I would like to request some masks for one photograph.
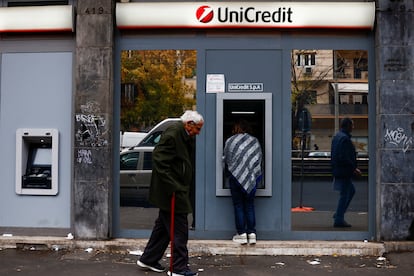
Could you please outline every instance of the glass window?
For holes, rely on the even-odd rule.
[[[122,155],[121,154],[120,163],[120,169],[123,170],[136,170],[137,168],[139,157],[139,152],[132,152]]]
[[[299,53],[297,54],[296,55],[297,58],[296,62],[297,66],[312,66],[316,64],[316,54],[314,53]]]
[[[121,132],[145,132],[150,133],[135,147],[136,151],[143,147],[153,147],[158,143],[165,127],[159,130],[153,128],[168,118],[177,118],[181,116],[184,110],[195,109],[196,105],[196,89],[197,85],[196,70],[196,62],[197,52],[193,50],[172,49],[164,50],[153,49],[149,50],[136,50],[126,49],[121,52],[121,70],[120,74],[121,78],[120,120]],[[147,148],[140,152],[141,156],[136,152],[126,155],[121,154],[120,191],[120,206],[119,210],[120,224],[120,229],[151,229],[159,211],[148,200],[152,169],[152,153],[151,148]],[[129,219],[131,213],[143,219],[133,221]],[[132,167],[137,173],[123,173],[123,170],[130,170]],[[141,161],[137,162],[140,157]]]
[[[333,190],[333,180],[331,162],[331,144],[333,136],[339,131],[341,118],[350,117],[354,123],[352,138],[357,154],[357,165],[362,172],[362,176],[353,180],[356,188],[356,192],[346,213],[346,221],[352,225],[351,231],[366,231],[368,227],[368,132],[368,52],[361,50],[331,50],[298,49],[292,51],[291,97],[292,111],[292,156],[291,160],[292,182],[292,198],[291,229],[297,231],[331,231],[344,229],[333,227],[333,217],[336,211],[338,200],[338,192]],[[312,68],[305,67],[312,64]]]
[[[152,152],[144,152],[144,157],[143,170],[152,170]]]

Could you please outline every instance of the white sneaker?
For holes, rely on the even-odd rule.
[[[248,240],[249,244],[256,244],[256,235],[255,233],[251,233],[249,234],[248,235]]]
[[[234,235],[232,240],[237,243],[242,244],[247,244],[248,240],[247,239],[247,234],[245,233],[241,234],[238,234]]]

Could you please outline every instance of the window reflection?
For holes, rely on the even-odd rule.
[[[159,141],[162,133],[168,125],[176,121],[182,115],[183,110],[194,109],[196,104],[196,50],[181,50],[171,49],[169,50],[125,50],[121,52],[121,134],[121,143],[123,139],[123,134],[128,133],[132,140],[136,136],[136,141],[130,146],[123,148],[121,144],[120,161],[120,181],[119,185],[120,191],[120,229],[151,229],[158,214],[158,209],[153,207],[148,200],[152,169],[152,154],[154,147]]]
[[[292,160],[291,164],[292,172],[292,230],[302,231],[334,231],[339,229],[333,228],[333,215],[335,211],[338,197],[337,192],[333,190],[330,160],[330,150],[332,137],[339,129],[340,120],[345,117],[349,117],[353,119],[355,127],[352,133],[352,140],[356,148],[358,156],[358,166],[364,175],[353,182],[357,190],[346,215],[354,226],[348,231],[366,231],[368,227],[368,140],[368,52],[361,50],[332,50],[298,49],[291,52],[291,92],[292,114]],[[303,116],[304,112],[309,114],[309,126]]]

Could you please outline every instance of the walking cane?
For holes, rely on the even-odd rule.
[[[175,212],[175,192],[173,192],[171,200],[171,213],[170,232],[170,256],[171,254],[170,261],[170,276],[174,275],[173,274],[173,260],[174,242],[174,230]]]

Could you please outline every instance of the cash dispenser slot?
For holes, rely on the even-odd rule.
[[[18,129],[16,133],[16,193],[19,194],[46,195],[57,195],[58,159],[58,133],[56,129]]]

